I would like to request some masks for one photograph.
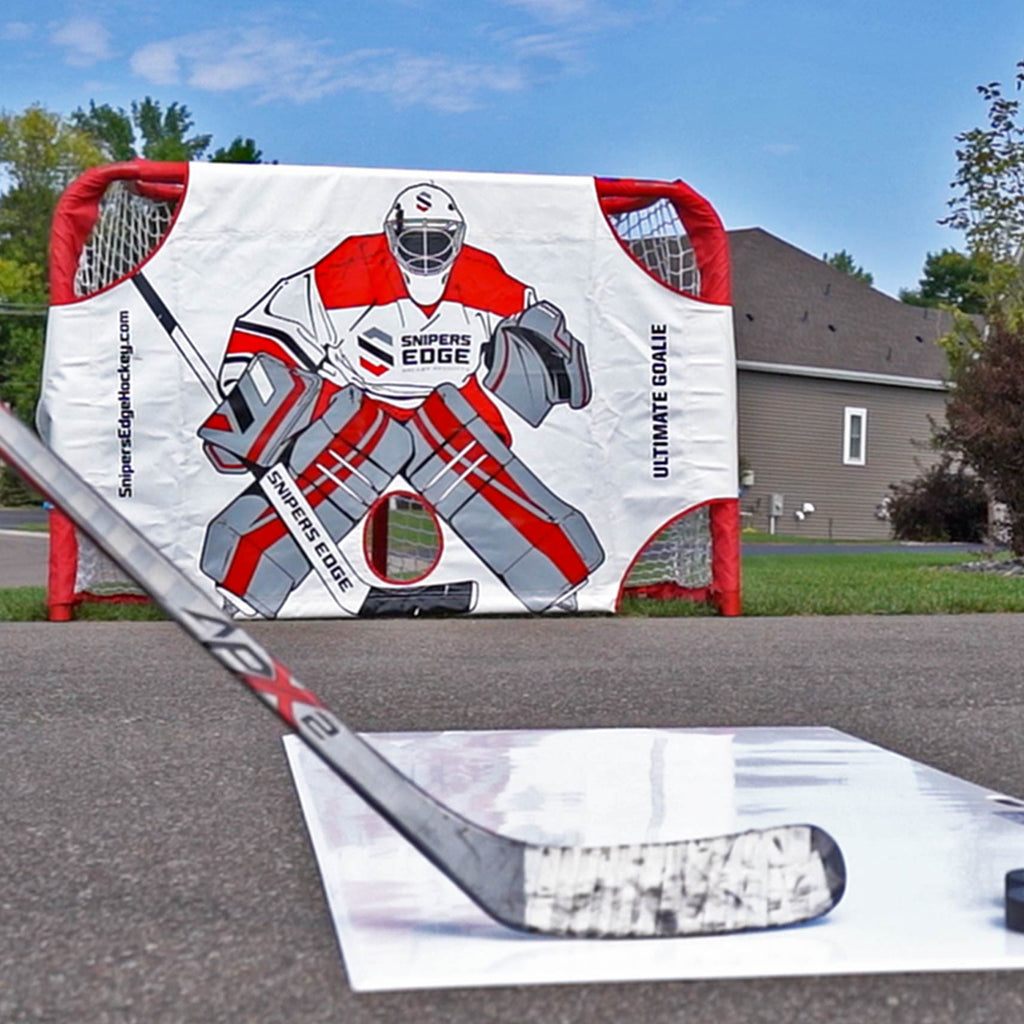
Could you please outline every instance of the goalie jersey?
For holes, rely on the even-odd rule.
[[[423,306],[411,298],[384,234],[348,238],[314,266],[281,280],[235,323],[220,373],[221,390],[228,391],[255,355],[265,352],[293,366],[315,372],[340,387],[353,382],[367,393],[401,409],[413,410],[441,384],[448,383],[464,389],[480,368],[483,349],[498,322],[521,311],[535,301],[532,290],[506,273],[493,255],[464,244],[454,262],[442,298]]]

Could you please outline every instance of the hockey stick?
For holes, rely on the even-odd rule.
[[[703,839],[597,847],[563,847],[528,843],[494,833],[464,818],[423,791],[322,705],[318,698],[219,609],[208,597],[24,426],[0,406],[0,455],[58,506],[115,561],[119,563],[189,635],[285,721],[361,797],[492,917],[512,927],[551,935],[607,937],[645,937],[708,934],[789,925],[828,913],[845,889],[845,868],[840,850],[828,834],[812,825],[786,825]]]
[[[471,612],[476,602],[476,584],[472,581],[397,588],[378,587],[367,581],[356,571],[335,540],[324,527],[300,486],[284,464],[280,463],[256,475],[258,485],[334,602],[350,616],[371,616],[413,614],[419,611]],[[142,271],[136,271],[130,278],[139,293],[213,403],[217,406],[221,400],[216,377],[205,358]]]

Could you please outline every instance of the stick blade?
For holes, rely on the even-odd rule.
[[[643,938],[706,935],[780,927],[812,920],[829,912],[841,900],[847,880],[842,853],[830,835],[815,826],[802,824],[752,830],[735,834],[668,843],[586,848],[528,846],[524,852],[524,928],[543,934],[599,938]]]

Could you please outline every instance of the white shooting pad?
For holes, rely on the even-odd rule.
[[[483,826],[530,841],[590,844],[669,840],[793,822],[811,822],[828,830],[840,844],[847,862],[848,889],[839,907],[818,921],[779,930],[680,939],[614,940],[557,939],[518,933],[492,921],[291,735],[284,742],[320,869],[351,986],[358,991],[530,984],[1024,968],[1024,935],[1008,932],[1003,923],[1003,876],[1008,869],[1024,866],[1024,804],[829,728],[747,728],[743,729],[611,730],[374,734],[366,738],[424,789]]]

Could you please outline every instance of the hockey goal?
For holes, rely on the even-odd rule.
[[[189,165],[138,161],[94,169],[77,180],[65,193],[56,210],[51,245],[51,293],[53,304],[72,303],[103,291],[142,267],[158,249],[174,223],[187,183]],[[722,225],[709,203],[683,183],[596,179],[599,203],[611,230],[631,259],[666,287],[701,302],[723,306],[730,304],[728,244]],[[706,602],[726,615],[740,614],[738,503],[731,497],[697,504],[663,525],[638,552],[624,580],[619,599],[628,594],[654,599],[682,598]],[[366,519],[363,546],[368,566],[383,581],[402,585],[428,576],[441,555],[442,533],[436,516],[416,494],[398,492],[387,495]],[[48,603],[52,620],[68,620],[81,601],[142,601],[142,592],[87,539],[76,532],[58,511],[52,513]]]

